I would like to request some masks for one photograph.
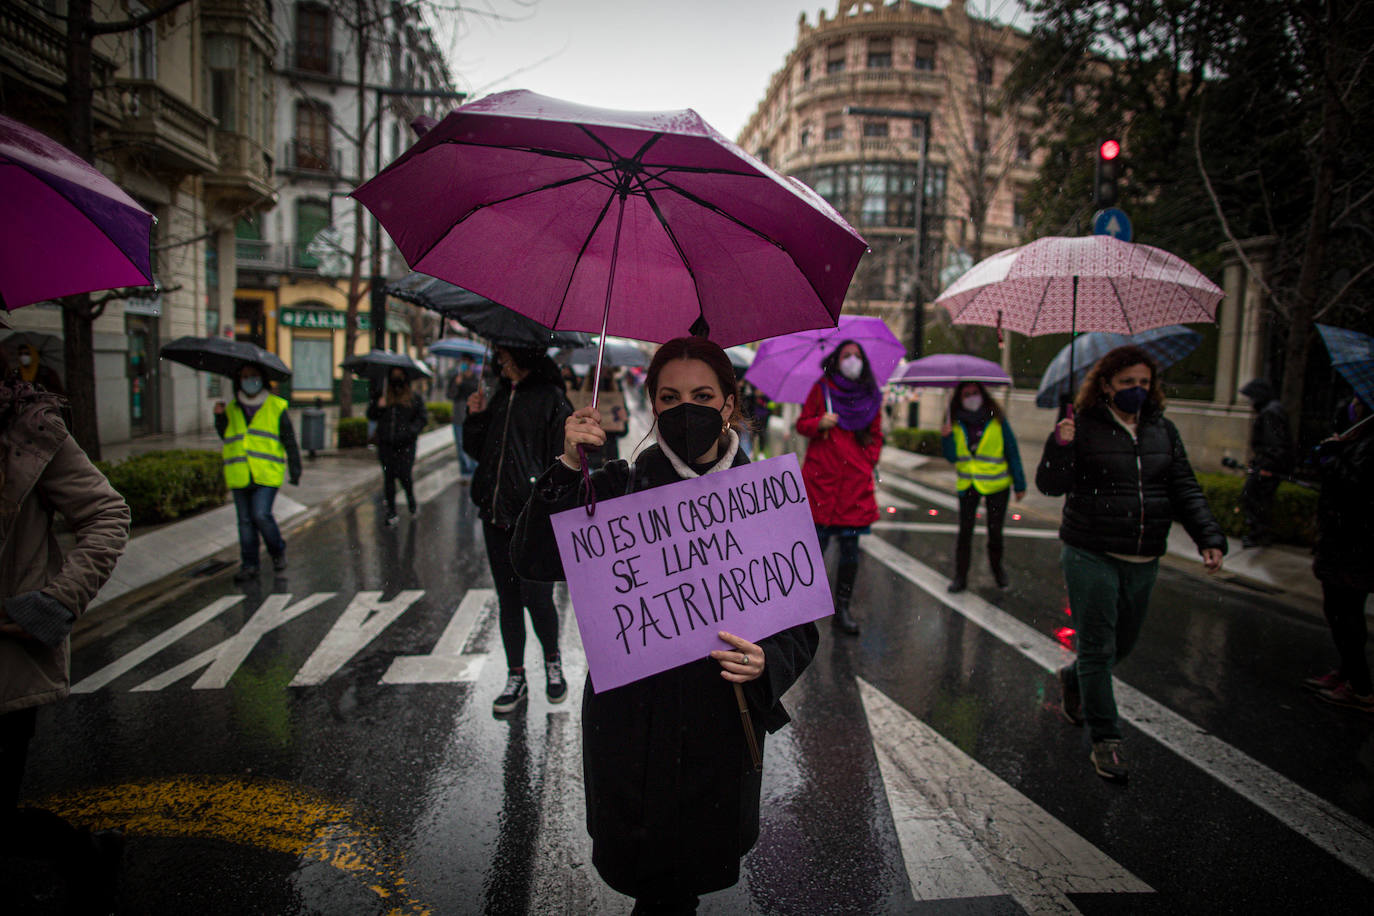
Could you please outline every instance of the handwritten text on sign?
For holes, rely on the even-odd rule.
[[[831,614],[834,606],[796,456],[788,455],[597,503],[594,517],[581,508],[556,514],[552,521],[594,688],[598,693],[707,656],[711,650],[729,647],[716,636],[721,629],[754,642],[784,629]]]

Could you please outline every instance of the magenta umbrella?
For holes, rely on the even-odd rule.
[[[798,332],[762,341],[744,379],[772,399],[787,403],[804,403],[812,387],[820,378],[822,361],[844,341],[853,340],[863,348],[878,386],[884,385],[904,355],[904,346],[880,317],[841,316],[837,327]]]
[[[1011,379],[1003,368],[993,361],[965,354],[935,354],[909,362],[899,374],[890,379],[891,383],[921,387],[952,388],[963,382],[979,382],[985,385],[1011,385]]]
[[[9,310],[41,301],[94,290],[154,284],[149,258],[153,216],[88,163],[43,134],[8,117],[0,116],[0,305]]]
[[[824,200],[800,182],[780,176],[721,135],[693,111],[631,112],[588,107],[519,90],[490,96],[457,108],[383,172],[353,192],[378,218],[414,270],[455,283],[523,313],[546,327],[661,342],[690,332],[706,335],[724,347],[792,331],[834,325],[865,242]]]

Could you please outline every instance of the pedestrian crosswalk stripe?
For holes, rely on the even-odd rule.
[[[495,598],[494,589],[468,589],[429,655],[398,656],[380,680],[383,684],[452,683],[477,680],[487,657],[487,652],[465,654],[464,650],[471,640],[472,635],[480,629],[482,621],[490,614]]]

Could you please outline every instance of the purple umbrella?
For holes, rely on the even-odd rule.
[[[50,138],[8,117],[0,116],[0,305],[9,310],[41,301],[94,290],[153,284],[150,260],[152,216],[99,171]]]
[[[1003,368],[993,361],[965,354],[934,354],[911,362],[890,382],[921,387],[952,388],[964,381],[980,382],[985,385],[1011,385],[1011,379]]]
[[[822,361],[844,340],[853,340],[863,347],[878,386],[884,385],[904,355],[904,347],[881,318],[867,316],[841,316],[837,327],[798,332],[763,341],[744,378],[773,400],[789,403],[804,403],[812,387],[820,378]]]

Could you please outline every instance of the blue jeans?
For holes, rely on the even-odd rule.
[[[475,471],[477,464],[476,460],[472,458],[463,450],[463,422],[453,422],[452,427],[459,463],[461,475],[469,476]]]
[[[1121,737],[1112,681],[1113,666],[1126,658],[1136,643],[1142,627],[1159,564],[1158,559],[1142,563],[1120,560],[1103,553],[1063,545],[1061,560],[1077,637],[1077,658],[1075,664],[1085,720],[1094,741]]]
[[[232,490],[237,516],[242,566],[251,568],[259,566],[259,551],[258,538],[260,534],[272,558],[284,555],[285,544],[277,524],[272,514],[272,507],[278,488],[250,484],[244,488]]]

